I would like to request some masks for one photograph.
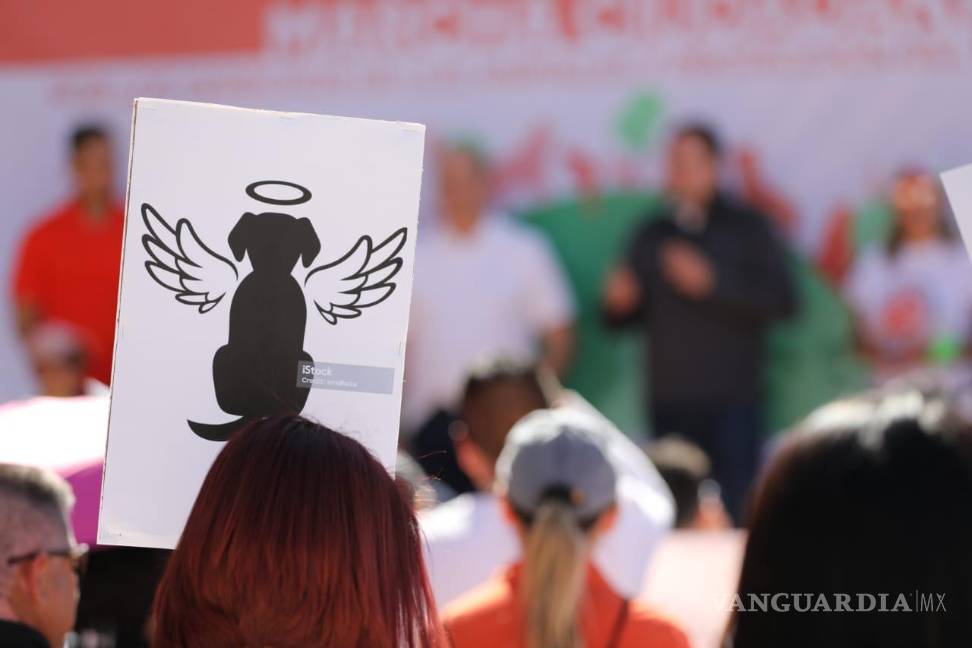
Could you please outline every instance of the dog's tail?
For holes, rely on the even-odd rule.
[[[233,433],[256,419],[252,417],[242,417],[236,420],[221,424],[208,424],[191,421],[187,421],[191,430],[201,438],[211,441],[227,441]]]

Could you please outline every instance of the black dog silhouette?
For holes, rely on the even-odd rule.
[[[238,262],[248,253],[253,271],[242,280],[232,299],[228,343],[217,350],[213,360],[213,377],[217,401],[221,410],[241,417],[228,423],[215,425],[188,421],[189,425],[196,434],[208,440],[223,441],[242,425],[261,417],[285,413],[300,413],[309,395],[309,388],[297,386],[298,361],[314,362],[312,358],[303,348],[306,322],[305,297],[300,285],[291,273],[298,260],[307,268],[320,252],[321,245],[310,220],[272,212],[256,214],[247,212],[241,217],[228,237],[229,247]]]
[[[212,311],[232,292],[227,343],[218,349],[213,359],[212,374],[217,403],[224,412],[240,417],[223,425],[186,421],[194,433],[207,440],[226,441],[240,426],[261,417],[302,411],[310,394],[307,382],[297,382],[300,363],[314,361],[303,348],[309,301],[328,325],[360,317],[363,311],[386,301],[396,289],[395,277],[404,264],[402,253],[408,230],[402,226],[377,244],[371,236],[363,233],[345,254],[306,272],[302,284],[291,275],[299,259],[307,269],[322,250],[311,221],[276,212],[243,214],[228,235],[228,244],[237,263],[249,255],[252,271],[240,280],[240,269],[231,261],[206,245],[188,219],[182,218],[172,225],[147,201],[140,208],[146,230],[140,241],[148,257],[143,265],[154,282],[175,294],[175,301],[195,308],[201,316]],[[285,180],[264,180],[251,183],[245,190],[248,197],[267,204],[285,206],[304,204],[311,199],[310,189]],[[289,189],[291,197],[280,197],[279,189]],[[272,186],[277,195],[263,192]]]

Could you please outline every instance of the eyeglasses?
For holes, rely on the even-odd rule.
[[[72,547],[63,549],[47,550],[38,550],[30,553],[8,558],[6,562],[9,565],[13,565],[34,560],[42,555],[65,558],[70,561],[72,570],[81,578],[87,569],[89,548],[86,544],[79,544]]]

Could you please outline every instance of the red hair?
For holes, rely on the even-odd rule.
[[[414,513],[389,474],[359,442],[296,415],[261,420],[238,432],[223,448],[206,477],[155,597],[154,648],[221,646],[355,648],[440,648],[444,645],[422,556],[419,528]]]

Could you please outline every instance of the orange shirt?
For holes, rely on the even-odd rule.
[[[114,205],[102,219],[94,220],[84,215],[78,203],[73,200],[46,218],[29,232],[21,247],[14,275],[13,291],[16,301],[35,308],[41,321],[56,320],[74,325],[84,336],[89,358],[89,374],[107,384],[110,379],[123,231],[124,213],[120,206]]]
[[[525,620],[519,592],[521,565],[516,565],[460,598],[445,609],[443,619],[454,648],[491,648],[497,646],[508,648],[525,648]],[[581,605],[579,620],[587,648],[608,648],[621,614],[624,599],[615,592],[592,565],[588,570],[586,595]],[[632,601],[614,648],[689,648],[687,638],[678,626],[636,601]]]

